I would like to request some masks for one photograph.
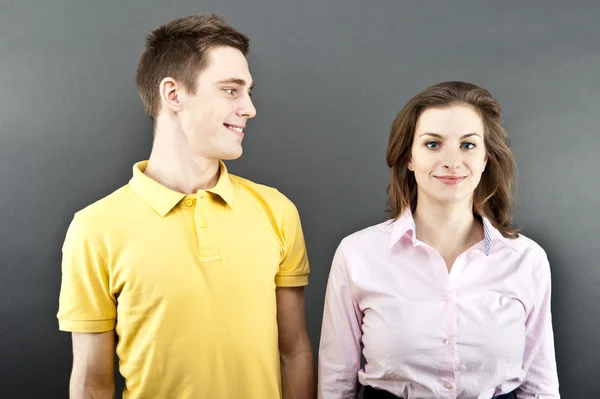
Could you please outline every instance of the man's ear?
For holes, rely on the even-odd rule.
[[[181,101],[182,87],[181,83],[170,77],[166,77],[160,82],[159,89],[161,100],[162,106],[167,107],[165,108],[172,112],[178,112],[181,108]]]

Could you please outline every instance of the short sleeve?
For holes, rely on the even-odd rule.
[[[290,201],[286,199],[281,224],[281,231],[283,243],[283,254],[279,269],[275,279],[276,286],[281,287],[289,287],[304,286],[308,284],[309,264],[302,227],[298,211],[295,205]]]
[[[116,317],[116,299],[110,294],[109,275],[106,263],[94,244],[92,236],[86,228],[80,216],[76,215],[68,228],[62,248],[62,271],[58,313],[57,316],[60,330],[64,331],[92,333],[109,331],[114,328]]]

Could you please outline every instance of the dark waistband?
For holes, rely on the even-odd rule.
[[[370,386],[365,386],[363,397],[365,399],[403,399],[387,391],[376,389]],[[509,393],[493,397],[492,399],[515,399],[514,392]]]

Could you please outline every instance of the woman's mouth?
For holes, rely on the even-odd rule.
[[[441,182],[447,185],[455,185],[460,183],[467,177],[463,176],[435,176],[435,178],[439,180]]]

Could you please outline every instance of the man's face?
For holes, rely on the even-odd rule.
[[[250,93],[253,83],[246,58],[240,51],[231,47],[220,46],[209,50],[207,67],[198,74],[196,82],[196,90],[194,95],[182,89],[179,93],[180,108],[178,113],[180,125],[184,136],[185,143],[189,148],[191,154],[209,160],[230,160],[238,158],[242,155],[242,142],[247,120],[255,116],[256,111],[250,97]]]

